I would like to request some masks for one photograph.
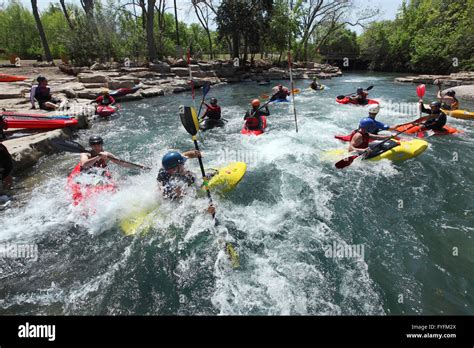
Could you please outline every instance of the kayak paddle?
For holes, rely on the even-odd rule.
[[[181,105],[179,108],[179,113],[182,124],[185,129],[192,137],[196,151],[200,151],[196,136],[200,129],[197,115],[195,109],[191,107]],[[210,191],[208,187],[208,179],[206,175],[201,156],[199,156],[198,159],[200,167],[203,180],[203,185],[207,194],[211,206],[213,203]],[[226,250],[231,260],[233,265],[238,265],[238,256],[233,247],[229,242],[226,242]],[[212,214],[215,224],[217,224],[217,219],[215,218],[215,214]]]
[[[265,100],[269,98],[270,98],[270,96],[266,94],[262,94],[261,96],[260,94],[260,98]],[[297,94],[301,92],[301,90],[297,88],[293,89],[292,88],[292,93]]]
[[[356,94],[354,93],[349,93],[351,94],[344,95],[340,95],[335,98],[337,99],[345,99],[343,98]],[[374,86],[372,85],[368,87],[364,90],[366,91],[370,91],[369,90],[373,89]]]
[[[202,119],[200,119],[200,115],[202,108],[202,106],[204,102],[206,96],[210,90],[210,82],[206,81],[202,89],[202,99],[199,110],[197,116],[197,117],[200,123],[201,121],[202,123]]]
[[[372,148],[370,150],[370,148],[356,155],[353,155],[349,157],[347,157],[337,162],[335,165],[337,169],[342,169],[346,167],[351,165],[354,160],[359,157],[364,155],[370,151],[368,150],[372,151],[376,149],[385,143],[395,138],[399,135],[416,126],[416,124],[415,124],[402,131],[397,132],[396,134],[384,140]]]
[[[420,100],[422,101],[426,91],[426,87],[425,84],[420,84],[416,89],[417,94]],[[421,132],[417,132],[417,137],[423,138],[424,136],[425,135]],[[422,114],[420,106],[419,109],[419,116],[421,119]]]
[[[58,150],[66,152],[77,153],[86,153],[93,154],[93,151],[85,149],[82,145],[76,142],[72,141],[65,140],[59,139],[53,139],[51,142]],[[143,169],[150,170],[151,168],[143,165],[130,162],[120,159],[113,157],[108,156],[108,158],[116,160],[119,162],[133,166]]]
[[[292,72],[292,65],[291,50],[291,46],[290,49],[288,51],[288,60],[289,70],[290,80],[292,92],[293,109],[295,124],[295,128],[297,134],[298,132],[298,127],[296,110],[295,101],[295,93],[293,77]]]

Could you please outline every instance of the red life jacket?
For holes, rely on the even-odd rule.
[[[370,138],[369,133],[362,133],[358,130],[354,130],[351,134],[350,137],[350,141],[352,141],[352,139],[356,133],[360,133],[362,135],[363,139],[362,144],[357,145],[358,148],[365,148],[369,147],[369,142]]]
[[[259,129],[260,123],[258,118],[256,117],[249,117],[251,118],[247,118],[245,124],[247,129],[254,130]]]

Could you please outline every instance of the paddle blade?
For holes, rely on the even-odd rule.
[[[338,169],[342,169],[352,164],[353,161],[358,157],[359,157],[358,155],[355,155],[348,157],[341,160],[336,163],[335,166]]]
[[[269,98],[271,96],[264,94],[259,97],[264,100],[265,100]]]
[[[52,140],[51,141],[52,145],[60,151],[76,153],[85,153],[89,152],[89,151],[85,149],[82,145],[76,142],[67,140],[59,139],[54,139]]]
[[[366,91],[372,90],[370,89],[373,89],[374,86],[372,85],[368,87],[367,86]]]
[[[292,92],[293,94],[297,94],[301,92],[301,90],[299,89],[293,89]]]
[[[232,266],[234,269],[239,267],[240,265],[239,261],[239,257],[237,253],[233,247],[230,243],[227,243],[226,246],[226,250],[229,256]]]
[[[210,90],[210,82],[207,81],[203,86],[203,90],[202,91],[203,95],[203,99],[204,99],[206,95],[207,95]]]
[[[426,88],[425,84],[420,84],[422,85],[417,86],[417,94],[420,99],[422,99],[425,94]]]
[[[181,121],[183,125],[183,126],[190,135],[195,136],[197,133],[199,129],[199,122],[197,116],[196,111],[193,107],[185,106],[184,107],[183,105],[179,107],[179,113]]]

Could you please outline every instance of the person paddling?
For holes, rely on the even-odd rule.
[[[430,105],[430,108],[425,108],[424,104],[422,99],[419,100],[420,111],[430,115],[425,118],[424,125],[421,131],[428,130],[444,131],[444,127],[447,121],[447,117],[445,113],[441,111],[441,102],[437,101],[433,101]]]
[[[276,100],[287,100],[287,96],[290,96],[291,94],[287,87],[285,87],[281,84],[278,84],[277,86],[273,88],[273,95],[274,95]]]
[[[38,84],[33,86],[32,87],[30,93],[30,100],[32,109],[36,109],[35,102],[37,101],[40,109],[47,110],[54,110],[58,109],[63,106],[63,102],[58,98],[52,96],[46,77],[39,75],[37,79]]]
[[[357,130],[352,133],[351,138],[349,145],[349,152],[355,151],[360,152],[368,151],[370,155],[369,142],[370,139],[380,140],[384,140],[390,137],[388,136],[383,136],[372,134],[368,131],[376,127],[375,121],[371,118],[363,118],[360,122]]]
[[[99,105],[106,106],[113,105],[117,102],[115,100],[111,95],[110,97],[110,93],[109,89],[105,88],[101,90],[102,95],[97,98],[93,101],[90,103],[96,103]]]
[[[440,83],[438,83],[438,90],[437,97],[438,99],[441,103],[441,107],[446,110],[457,110],[459,107],[459,102],[455,95],[456,94],[454,90],[449,90],[444,94],[442,94],[440,86]]]
[[[94,168],[106,168],[109,160],[116,164],[124,166],[125,167],[132,168],[135,167],[118,159],[116,156],[109,152],[104,151],[103,145],[104,143],[102,137],[98,136],[91,136],[89,140],[89,144],[92,150],[92,154],[88,153],[82,153],[80,160],[81,167],[81,171],[87,171]]]
[[[194,174],[185,168],[184,164],[188,158],[199,158],[202,154],[196,150],[191,150],[180,154],[179,152],[173,151],[169,152],[162,157],[162,168],[158,171],[157,181],[163,197],[173,200],[178,200],[182,198],[186,195],[186,189],[189,187],[194,186],[196,182],[196,178]],[[211,203],[207,210],[211,215],[215,215],[215,208]]]
[[[221,113],[221,109],[220,107],[217,103],[217,99],[213,97],[213,98],[210,99],[210,105],[203,103],[207,108],[202,117],[203,121],[204,121],[202,125],[200,127],[201,130],[205,130],[212,129],[212,128],[222,126]]]
[[[370,132],[368,133],[374,134],[378,134],[379,131],[384,130],[394,130],[390,126],[383,123],[375,120],[376,117],[380,110],[380,106],[377,104],[372,104],[368,109],[368,118],[371,118],[374,122],[374,127],[368,131]]]
[[[260,106],[260,99],[255,99],[251,101],[252,109],[247,111],[244,117],[245,123],[245,127],[249,130],[263,130],[263,125],[262,116],[269,116],[270,112],[267,105],[265,105],[265,108],[259,110]]]
[[[310,83],[310,88],[314,90],[320,90],[322,89],[322,85],[315,79],[314,78],[311,84]]]
[[[349,97],[350,100],[357,103],[357,104],[364,105],[368,104],[368,92],[363,89],[362,87],[358,87],[355,95]]]

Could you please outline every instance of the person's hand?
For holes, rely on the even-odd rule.
[[[207,212],[212,215],[215,215],[216,211],[215,206],[211,204],[207,209]]]
[[[99,155],[101,159],[105,160],[109,158],[109,157],[111,158],[115,158],[112,156],[107,152],[101,152],[97,155]]]
[[[201,157],[201,152],[197,150],[189,150],[191,151],[187,151],[184,155],[189,158],[196,158]]]

